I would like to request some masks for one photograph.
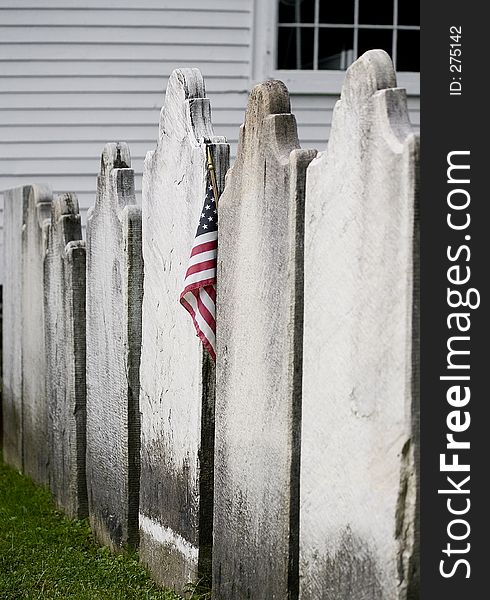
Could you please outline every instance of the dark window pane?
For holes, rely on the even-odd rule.
[[[300,0],[300,5],[301,23],[313,23],[315,16],[315,0]],[[292,1],[288,0],[286,1]]]
[[[354,0],[320,0],[320,5],[319,22],[322,23],[349,24],[354,24]]]
[[[403,25],[420,25],[420,5],[419,1],[409,0],[398,0],[398,24]]]
[[[321,28],[319,31],[319,42],[318,69],[335,70],[344,70],[353,62],[353,29],[339,29]]]
[[[314,23],[314,14],[315,0],[279,0],[279,8],[278,23]]]
[[[416,72],[420,71],[420,31],[412,31],[398,30],[397,49],[397,71],[403,71]]]
[[[359,24],[384,25],[393,25],[394,7],[394,0],[359,0]]]
[[[358,55],[360,56],[366,51],[374,49],[382,49],[392,56],[393,33],[392,30],[368,29],[360,29],[358,33]]]
[[[278,69],[313,69],[313,39],[314,33],[313,28],[278,27],[278,42],[277,57]]]

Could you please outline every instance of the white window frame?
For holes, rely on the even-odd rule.
[[[282,80],[292,94],[340,94],[345,77],[345,71],[339,70],[280,70],[276,68],[278,8],[278,0],[254,0],[253,46],[252,67],[252,83],[256,84],[267,79],[277,79]],[[407,90],[407,94],[416,96],[420,95],[420,72],[397,72],[397,86]]]

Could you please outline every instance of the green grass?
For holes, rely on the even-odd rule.
[[[48,491],[37,486],[29,479],[5,465],[0,454],[0,600],[30,599],[97,600],[178,600],[179,596],[162,590],[151,580],[147,571],[138,562],[136,553],[123,554],[115,556],[95,543],[87,520],[77,521],[68,520],[54,506]]]

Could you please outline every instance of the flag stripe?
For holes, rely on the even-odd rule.
[[[181,294],[181,298],[185,296],[188,293],[205,286],[211,287],[215,286],[215,282],[216,280],[214,277],[207,280],[200,281],[187,285],[186,287]]]
[[[212,344],[200,328],[195,316],[195,313],[192,307],[189,303],[185,298],[181,298],[180,302],[184,308],[188,311],[192,318],[194,326],[196,330],[197,335],[201,340],[204,346],[208,351],[213,359],[216,360],[215,347],[215,339]]]
[[[215,286],[207,286],[202,288],[201,300],[204,304],[209,312],[213,315],[213,319],[215,319],[215,299],[213,300],[211,293],[215,296]]]
[[[197,305],[199,312],[202,317],[206,322],[210,328],[214,330],[216,325],[214,316],[213,315],[203,301],[203,297],[206,296],[209,298],[205,292],[204,287],[199,290],[194,292],[197,301]]]
[[[217,251],[215,248],[214,250],[204,251],[198,254],[191,256],[191,259],[189,261],[189,266],[201,263],[202,262],[211,260],[216,261]]]
[[[216,344],[216,288],[218,229],[218,222],[217,207],[213,193],[213,188],[208,176],[203,206],[198,223],[196,235],[190,252],[190,256],[184,279],[184,285],[180,297],[180,302],[191,316],[198,336],[214,360],[216,360],[215,348]]]
[[[216,240],[217,240],[218,236],[217,231],[212,231],[210,232],[204,233],[196,236],[195,241],[194,239],[193,247],[197,245],[197,244],[201,244]]]
[[[216,304],[216,290],[215,286],[206,286],[206,290],[211,300],[214,305]]]
[[[198,244],[194,246],[191,253],[191,257],[192,257],[202,252],[206,252],[217,248],[217,239],[215,240],[202,243],[199,242]],[[198,240],[198,238],[195,239]]]
[[[200,262],[189,267],[186,273],[186,278],[191,275],[205,271],[211,269],[215,269],[216,264],[215,260],[204,260]]]
[[[215,333],[208,324],[202,316],[198,308],[198,303],[194,293],[186,294],[185,299],[191,307],[192,313],[191,313],[196,321],[200,329],[211,344],[214,349],[215,345]]]
[[[184,283],[186,287],[190,284],[202,281],[203,280],[215,279],[216,273],[216,268],[212,268],[204,271],[191,274],[187,276]]]

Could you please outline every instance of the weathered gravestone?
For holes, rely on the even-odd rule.
[[[2,328],[3,334],[3,368],[2,377],[3,385],[2,398],[3,420],[3,452],[4,460],[9,464],[19,470],[23,468],[22,453],[22,313],[21,307],[22,289],[22,229],[27,208],[27,200],[30,187],[24,186],[4,191],[4,257],[3,318]]]
[[[367,52],[348,69],[340,101],[336,105],[328,148],[307,169],[305,252],[305,296],[300,544],[301,599],[306,600],[389,600],[417,597],[417,503],[418,409],[417,386],[417,241],[415,206],[418,183],[418,139],[409,125],[405,90],[395,89],[396,79],[390,58],[381,50]]]
[[[134,178],[128,145],[124,143],[112,143],[106,145],[102,154],[95,206],[89,210],[87,221],[87,299],[86,303],[87,325],[86,335],[87,339],[87,481],[90,519],[95,534],[101,542],[116,550],[128,545],[135,546],[138,541],[138,510],[140,429],[139,406],[139,363],[141,347],[141,311],[143,276],[143,266],[141,250],[141,209],[135,205]]]
[[[49,464],[48,441],[48,405],[45,382],[46,374],[46,365],[43,300],[44,296],[44,284],[43,267],[46,236],[51,211],[52,191],[45,186],[31,185],[29,189],[22,238],[22,292],[21,296],[22,308],[22,387],[23,417],[23,452],[24,472],[40,484],[47,485]]]
[[[252,598],[256,600],[283,600],[297,593],[299,448],[301,388],[301,369],[304,197],[306,167],[317,152],[299,149],[295,118],[291,113],[287,88],[280,81],[269,81],[255,87],[251,94],[241,132],[237,160],[228,174],[219,209],[220,220],[218,260],[216,426],[213,580],[214,598],[221,600]]]
[[[48,399],[49,481],[56,502],[71,518],[83,518],[88,514],[85,472],[86,379],[85,368],[85,244],[82,240],[82,232],[77,197],[73,194],[61,194],[53,200],[44,264],[44,295],[45,341],[47,369],[46,376],[46,391]]]
[[[203,207],[207,183],[206,141],[210,144],[219,185],[223,182],[229,159],[229,145],[213,134],[209,102],[206,98],[202,76],[198,69],[178,69],[171,74],[160,119],[159,139],[155,150],[147,154],[143,179],[143,252],[145,268],[140,409],[142,414],[140,516],[140,555],[158,581],[167,586],[181,590],[186,584],[208,576],[210,572],[212,536],[213,462],[214,434],[214,366],[197,336],[190,316],[179,303],[193,243]]]

